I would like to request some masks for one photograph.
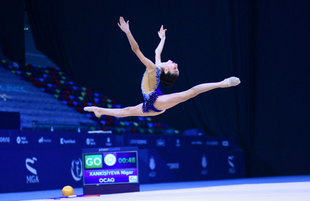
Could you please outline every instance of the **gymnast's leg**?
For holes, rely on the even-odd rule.
[[[165,111],[159,112],[155,112],[151,110],[147,113],[143,113],[142,108],[142,104],[143,106],[142,102],[141,104],[134,106],[122,108],[104,108],[92,106],[88,107],[84,107],[84,110],[90,112],[95,112],[93,113],[97,116],[95,117],[100,117],[101,115],[105,115],[119,117],[139,116],[155,116],[163,113]]]
[[[208,83],[200,84],[195,86],[188,90],[182,92],[159,96],[154,104],[155,108],[159,110],[165,110],[170,108],[178,104],[186,101],[189,99],[193,98],[198,95],[205,92],[218,88],[225,88],[235,86],[236,86],[241,83],[240,82],[239,78],[235,77],[230,77],[220,82]]]

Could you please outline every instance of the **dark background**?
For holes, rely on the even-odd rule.
[[[82,85],[90,88],[95,92],[103,94],[124,106],[135,105],[143,101],[140,89],[141,78],[145,68],[131,50],[125,34],[117,26],[119,16],[124,16],[125,20],[130,20],[130,28],[144,55],[154,61],[154,51],[159,42],[157,32],[162,24],[167,28],[167,38],[162,55],[162,62],[171,59],[179,64],[180,76],[172,89],[163,88],[163,93],[169,93],[185,90],[197,84],[222,80],[231,75],[239,76],[242,82],[240,86],[226,89],[218,89],[201,95],[177,106],[156,117],[156,120],[181,130],[196,128],[204,129],[207,135],[234,137],[245,153],[247,177],[286,175],[310,174],[309,100],[310,28],[310,1],[306,0],[227,0],[187,1],[183,0],[131,1],[114,1],[56,0],[52,1],[30,0],[3,0],[0,6],[1,16],[0,20],[1,30],[0,40],[3,53],[6,57],[22,65],[25,63],[24,51],[23,10],[27,10],[36,47],[74,80]]]

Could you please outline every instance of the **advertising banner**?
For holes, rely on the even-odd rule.
[[[124,146],[136,146],[142,149],[170,149],[174,148],[187,149],[205,149],[206,147],[211,148],[217,148],[222,147],[226,149],[232,148],[233,149],[237,146],[234,138],[215,137],[209,136],[189,136],[167,135],[155,135],[147,134],[149,135],[135,134],[125,134],[123,137],[123,142]]]
[[[70,185],[73,187],[82,187],[82,173],[81,152],[76,150],[70,151],[43,150],[39,151],[35,150],[12,150],[8,151],[0,150],[0,167],[1,185],[0,192],[29,191],[62,188],[66,185]]]
[[[139,154],[139,170],[146,170],[146,172],[140,174],[140,184],[149,183],[171,182],[182,181],[192,181],[211,180],[220,179],[241,178],[245,177],[245,168],[243,152],[239,149],[229,150],[217,150],[213,149],[209,150],[191,149],[174,149],[166,150],[144,149],[140,149],[139,152],[148,154]]]
[[[63,188],[66,184],[75,187],[82,187],[83,182],[82,161],[82,148],[95,147],[110,147],[115,146],[115,136],[112,134],[91,134],[84,133],[62,132],[23,131],[15,130],[0,130],[0,176],[1,180],[0,185],[0,193],[10,192],[29,191],[53,189]]]
[[[0,193],[54,189],[59,189],[66,185],[77,187],[83,187],[83,175],[85,174],[85,185],[92,185],[98,182],[102,184],[117,183],[122,186],[126,182],[143,184],[182,181],[192,181],[237,178],[245,177],[244,152],[237,147],[234,139],[227,138],[200,136],[154,135],[132,134],[123,134],[122,148],[117,145],[115,135],[111,134],[94,134],[62,132],[23,131],[15,130],[0,130]],[[110,152],[110,157],[101,153],[101,158],[90,155],[88,159],[83,158],[82,149],[88,153],[97,152]],[[130,156],[134,153],[120,153],[119,150],[127,147],[136,147],[137,156]],[[83,160],[89,161],[83,174]],[[97,171],[99,167],[102,171]]]

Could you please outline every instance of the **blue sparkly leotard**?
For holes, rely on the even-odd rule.
[[[141,83],[141,88],[144,100],[144,102],[142,108],[143,113],[146,113],[150,111],[150,109],[156,112],[161,112],[161,110],[156,109],[154,106],[154,104],[157,99],[159,95],[163,95],[163,93],[161,91],[159,86],[160,80],[161,69],[158,67],[156,67],[156,72],[153,72],[149,73],[146,71],[143,76]],[[146,88],[148,88],[149,91],[148,92]],[[154,73],[155,73],[155,80],[154,77]]]

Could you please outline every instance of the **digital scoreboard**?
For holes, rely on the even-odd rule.
[[[84,172],[84,185],[95,184],[100,184],[123,183],[138,183],[137,155],[137,152],[125,152],[109,152],[98,154],[84,154],[84,163],[85,167]]]
[[[138,165],[138,152],[136,147],[120,147],[116,148],[103,148],[83,149],[83,171],[84,175],[83,177],[84,191],[92,186],[97,189],[95,194],[114,193],[112,192],[107,192],[103,189],[114,189],[110,186],[117,185],[117,188],[124,187],[124,192],[140,191],[139,190]],[[136,189],[138,185],[138,190],[127,190],[131,187],[135,187],[132,189]],[[102,189],[103,192],[98,192],[98,189]]]

